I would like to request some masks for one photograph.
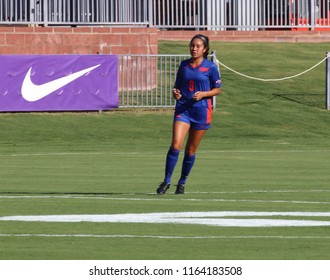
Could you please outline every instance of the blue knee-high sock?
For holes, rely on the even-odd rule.
[[[187,155],[187,153],[184,157],[183,161],[182,166],[181,176],[178,182],[178,184],[185,184],[188,176],[194,164],[195,160],[195,154],[193,155]]]
[[[178,160],[179,156],[180,150],[175,150],[170,147],[167,154],[166,160],[165,173],[165,178],[164,180],[168,185],[171,181],[172,175]]]

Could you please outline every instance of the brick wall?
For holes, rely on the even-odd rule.
[[[0,26],[0,54],[94,54],[98,53],[103,54],[158,54],[158,40],[164,40],[189,41],[192,36],[200,32],[209,36],[211,41],[257,42],[330,42],[330,31],[240,31],[163,31],[152,28],[90,27],[22,27]]]
[[[149,28],[128,28],[92,27],[18,27],[0,26],[0,54],[98,54],[158,54],[158,48],[157,29]]]
[[[220,41],[243,42],[286,42],[290,43],[303,42],[309,42],[313,43],[322,42],[330,42],[330,30],[318,31],[308,31],[286,30],[282,31],[272,30],[267,31],[158,31],[158,40],[164,40],[189,41],[195,34],[200,33],[209,36],[211,41]]]

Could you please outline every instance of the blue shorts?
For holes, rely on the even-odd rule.
[[[178,121],[188,123],[191,127],[192,128],[196,130],[208,130],[210,127],[212,116],[212,106],[211,101],[212,100],[208,99],[203,101],[204,104],[201,103],[199,104],[203,106],[198,106],[196,102],[196,106],[186,106],[183,104],[177,104],[174,116],[174,121]]]

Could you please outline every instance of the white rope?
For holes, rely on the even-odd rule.
[[[219,65],[220,65],[233,72],[243,77],[255,80],[266,82],[281,81],[290,79],[295,78],[304,74],[312,70],[318,66],[322,63],[327,59],[330,57],[328,56],[310,68],[302,72],[295,75],[281,78],[268,79],[253,77],[239,72],[227,66],[221,62],[217,59],[216,58],[216,62],[218,65],[219,71],[220,73],[220,69]]]

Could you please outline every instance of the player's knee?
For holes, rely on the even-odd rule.
[[[183,146],[178,143],[174,143],[176,142],[172,143],[171,147],[173,151],[174,150],[181,150],[182,147],[180,146]]]
[[[196,153],[196,148],[194,147],[189,147],[189,146],[185,148],[185,155],[192,156]]]

